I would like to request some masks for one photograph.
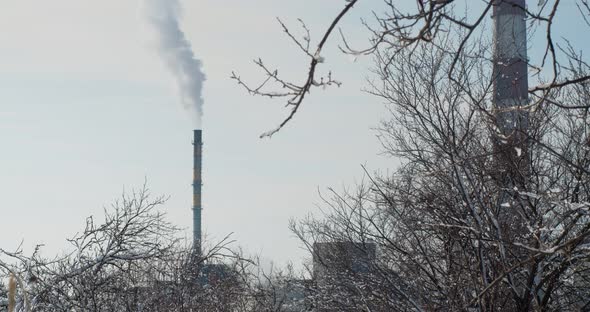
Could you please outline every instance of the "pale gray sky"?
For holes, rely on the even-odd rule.
[[[188,237],[191,229],[192,127],[174,92],[172,78],[148,43],[149,36],[141,19],[138,0],[82,0],[22,1],[0,0],[0,146],[0,188],[1,206],[0,247],[10,249],[23,240],[26,247],[45,243],[45,255],[53,255],[66,247],[65,238],[82,229],[87,215],[102,216],[104,208],[126,189],[138,188],[146,178],[153,193],[169,195],[170,199],[164,207],[171,222],[183,228]],[[276,126],[287,113],[282,102],[250,96],[229,79],[232,69],[254,82],[261,77],[251,60],[260,56],[269,64],[277,64],[280,73],[300,80],[308,65],[277,25],[276,15],[295,27],[300,16],[317,36],[326,28],[326,24],[342,5],[343,1],[313,0],[185,0],[182,25],[197,57],[202,60],[207,78],[204,91],[203,227],[212,242],[230,233],[247,252],[260,254],[281,264],[291,260],[298,264],[305,253],[287,228],[288,221],[317,211],[317,189],[350,185],[362,177],[360,163],[374,169],[395,168],[396,161],[379,156],[380,147],[372,129],[387,113],[380,100],[361,92],[371,59],[361,59],[356,62],[338,52],[334,43],[324,53],[327,62],[320,69],[332,69],[335,77],[344,83],[341,88],[314,90],[294,120],[271,140],[260,140],[257,135]],[[367,34],[359,23],[359,17],[368,15],[378,1],[364,1],[342,25],[353,43],[363,44]],[[567,15],[562,33],[575,33],[576,25],[567,23]]]
[[[127,189],[140,187],[146,177],[153,193],[170,195],[164,208],[172,222],[186,229],[185,234],[190,236],[192,159],[191,124],[174,93],[172,78],[148,44],[149,37],[139,14],[139,1],[104,0],[98,1],[61,0],[45,1],[0,1],[0,52],[0,142],[2,149],[0,168],[0,191],[3,224],[0,228],[0,247],[11,249],[23,239],[25,247],[45,243],[45,255],[52,255],[65,248],[65,239],[83,228],[85,216],[101,217],[105,206]],[[274,127],[287,113],[282,103],[248,95],[229,78],[232,69],[255,82],[261,77],[251,60],[260,56],[269,64],[278,64],[281,73],[302,80],[307,63],[280,30],[274,17],[279,16],[296,27],[298,17],[305,19],[317,35],[326,28],[327,16],[333,16],[342,4],[338,1],[288,1],[200,0],[184,2],[183,27],[196,55],[203,61],[208,80],[205,85],[203,223],[210,240],[220,239],[232,231],[239,245],[250,253],[257,253],[281,263],[291,260],[298,263],[303,254],[297,241],[287,229],[288,220],[316,211],[318,188],[347,186],[362,176],[360,163],[375,168],[386,168],[391,161],[378,156],[379,145],[371,128],[376,125],[385,111],[380,101],[361,92],[369,59],[354,61],[332,48],[325,52],[326,62],[322,69],[332,69],[336,77],[345,83],[341,88],[314,91],[292,123],[270,140],[258,139],[259,134]],[[358,16],[349,16],[351,39],[361,43],[365,37],[358,21]]]

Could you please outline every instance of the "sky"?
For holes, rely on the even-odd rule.
[[[169,221],[183,229],[181,236],[191,237],[192,122],[175,93],[173,79],[150,44],[150,33],[141,17],[139,1],[102,0],[98,1],[56,0],[49,2],[0,0],[0,28],[7,30],[0,33],[0,140],[3,149],[0,167],[0,191],[3,224],[0,228],[0,248],[12,250],[22,242],[26,251],[42,243],[44,255],[51,256],[68,249],[66,239],[83,229],[86,217],[102,218],[103,210],[122,194],[141,187],[146,180],[152,195],[165,195],[170,197],[163,207]],[[297,26],[297,18],[303,18],[317,37],[326,27],[325,14],[337,12],[341,5],[330,1],[284,1],[200,0],[183,2],[182,26],[207,77],[204,88],[203,146],[203,226],[208,242],[214,242],[233,232],[235,247],[281,264],[300,261],[307,254],[287,227],[290,219],[318,212],[318,190],[351,185],[362,178],[361,163],[373,169],[392,167],[393,160],[380,156],[380,146],[373,130],[386,111],[380,101],[362,92],[370,59],[352,60],[336,51],[336,43],[326,52],[324,70],[332,69],[335,77],[344,83],[340,88],[313,91],[293,121],[272,139],[259,139],[260,134],[275,127],[287,114],[282,102],[251,96],[229,79],[233,70],[251,82],[258,82],[262,76],[251,60],[261,57],[269,64],[276,64],[280,72],[294,79],[303,79],[308,64],[281,31],[275,17],[283,17],[286,23]],[[344,25],[354,42],[363,43],[366,36],[359,23],[360,11],[370,9],[360,6],[358,16],[350,16]]]
[[[22,242],[26,250],[43,243],[43,253],[49,257],[68,249],[66,239],[82,229],[88,216],[101,219],[104,209],[122,194],[141,187],[146,180],[152,195],[170,196],[163,208],[169,221],[183,229],[181,235],[191,237],[192,122],[175,93],[173,79],[150,44],[151,34],[141,18],[139,1],[104,0],[98,1],[63,0],[41,1],[18,1],[0,0],[0,142],[1,146],[0,177],[1,212],[0,249],[14,249]],[[363,92],[371,58],[353,59],[337,51],[338,40],[332,40],[323,55],[326,61],[319,69],[332,71],[335,78],[343,82],[343,87],[312,91],[293,121],[271,139],[259,139],[260,134],[274,128],[288,113],[283,102],[249,95],[229,78],[233,70],[248,81],[259,82],[262,77],[252,60],[260,57],[269,65],[276,65],[282,75],[301,81],[305,76],[308,62],[281,30],[275,18],[280,17],[289,25],[297,26],[297,17],[306,21],[315,40],[342,6],[342,1],[296,0],[194,0],[182,2],[182,27],[196,55],[202,62],[207,79],[204,86],[203,146],[203,226],[208,243],[215,242],[232,232],[235,247],[281,265],[289,262],[300,263],[308,254],[287,227],[290,219],[319,213],[319,191],[350,186],[363,178],[362,164],[373,170],[391,170],[399,161],[380,155],[381,148],[374,129],[388,113],[382,101]],[[360,24],[360,17],[368,17],[376,2],[361,1],[359,7],[343,21],[342,27],[353,45],[366,44],[367,33]],[[566,23],[564,32],[576,28]]]

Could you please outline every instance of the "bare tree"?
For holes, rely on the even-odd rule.
[[[322,218],[312,217],[292,224],[292,229],[313,253],[313,242],[354,242],[360,250],[369,242],[377,245],[377,255],[370,274],[360,275],[340,267],[323,289],[316,287],[314,300],[317,306],[351,305],[358,310],[417,311],[441,310],[510,311],[573,311],[590,309],[589,242],[590,123],[588,119],[590,67],[581,53],[568,38],[559,41],[553,38],[558,16],[565,11],[562,0],[549,0],[523,6],[524,1],[492,0],[479,2],[452,0],[412,0],[413,7],[403,6],[400,1],[385,0],[377,7],[373,21],[363,22],[370,34],[369,46],[358,49],[350,46],[341,31],[341,52],[357,55],[370,55],[376,60],[368,92],[388,103],[391,117],[383,121],[378,130],[385,154],[401,159],[403,163],[391,174],[367,174],[368,181],[354,193],[333,191]],[[538,59],[521,59],[532,73],[533,84],[518,107],[508,107],[526,116],[526,127],[513,127],[506,131],[493,90],[499,64],[486,17],[501,4],[523,13],[530,31],[544,42],[534,47],[544,51]],[[301,40],[281,21],[281,27],[298,48],[310,58],[310,65],[301,83],[286,81],[261,60],[255,61],[266,77],[260,85],[252,86],[235,73],[231,76],[250,93],[270,97],[287,98],[288,116],[278,127],[261,136],[271,136],[292,119],[313,87],[336,83],[329,73],[322,79],[318,73],[324,46],[344,17],[355,9],[358,0],[347,0],[316,46],[311,43],[308,27],[302,22],[304,35]],[[577,12],[581,27],[589,27],[590,6],[586,0],[576,0]]]
[[[343,297],[358,310],[370,311],[384,307],[389,311],[473,310],[478,311],[576,311],[590,309],[589,241],[590,231],[590,125],[588,104],[590,87],[587,83],[568,84],[547,94],[548,102],[569,103],[568,107],[541,105],[532,110],[526,134],[529,152],[522,154],[528,164],[526,172],[522,172],[522,183],[506,188],[503,172],[519,166],[498,166],[494,141],[499,136],[492,101],[492,70],[477,57],[487,52],[487,42],[465,46],[460,54],[448,53],[457,42],[439,36],[431,42],[439,48],[432,49],[430,45],[419,45],[412,51],[380,51],[377,55],[376,78],[370,92],[389,104],[391,118],[383,121],[378,131],[385,153],[403,160],[403,164],[392,174],[366,174],[367,181],[354,192],[331,192],[334,197],[325,201],[327,208],[322,218],[312,217],[293,224],[292,228],[308,246],[317,241],[352,241],[361,249],[369,242],[377,245],[377,256],[369,275],[350,274],[342,267],[328,285],[330,290],[315,298],[327,306]],[[588,72],[587,65],[572,58],[568,75],[583,78]],[[452,67],[459,84],[447,78]]]
[[[96,222],[94,217],[87,218],[84,230],[69,240],[72,247],[65,256],[49,259],[42,257],[39,246],[30,257],[25,255],[20,248],[14,252],[0,250],[0,280],[11,275],[17,278],[16,311],[252,311],[253,304],[251,271],[256,264],[231,248],[232,241],[228,237],[197,254],[191,245],[184,245],[176,236],[178,229],[166,221],[159,209],[166,199],[162,197],[152,198],[145,187],[139,191],[124,196],[105,211],[104,222]],[[0,291],[0,304],[9,296]]]
[[[341,38],[340,50],[345,54],[377,56],[385,51],[392,55],[402,51],[411,51],[421,45],[436,48],[438,36],[447,37],[449,30],[455,30],[453,40],[457,43],[445,52],[453,55],[446,77],[462,88],[469,89],[457,67],[458,58],[473,44],[477,43],[483,33],[491,34],[485,19],[492,13],[494,7],[502,2],[519,3],[525,1],[503,0],[487,0],[481,1],[459,0],[428,0],[400,1],[390,0],[374,1],[374,16],[368,17],[361,22],[367,30],[368,45],[358,48],[350,46],[343,31],[338,29],[339,25],[361,0],[343,0],[341,9],[336,12],[328,27],[319,37],[317,43],[311,40],[311,31],[303,21],[299,19],[303,32],[303,36],[297,36],[295,31],[279,20],[280,27],[293,42],[296,49],[308,57],[309,65],[302,75],[301,81],[290,81],[281,77],[276,69],[259,58],[253,62],[261,69],[264,78],[260,84],[250,84],[236,73],[232,73],[231,77],[251,94],[274,98],[286,99],[285,104],[289,109],[287,117],[275,128],[262,134],[261,137],[269,137],[276,133],[292,119],[300,108],[306,97],[314,87],[340,86],[341,82],[333,78],[331,72],[323,73],[318,69],[324,62],[323,52],[331,37],[337,36]],[[574,74],[575,68],[571,67],[570,60],[575,60],[587,67],[587,60],[580,54],[575,55],[568,46],[572,42],[567,38],[555,39],[554,30],[560,26],[556,18],[562,14],[568,14],[564,8],[564,1],[556,0],[542,0],[523,8],[531,34],[535,32],[542,43],[535,47],[545,52],[537,59],[528,59],[528,65],[539,82],[529,88],[532,106],[555,105],[565,108],[580,108],[550,97],[551,92],[569,85],[586,83],[590,78],[587,74]],[[590,3],[586,0],[572,0],[577,8],[577,15],[566,17],[570,19],[575,18],[584,29],[590,28]],[[478,56],[483,60],[491,60],[493,52],[489,50],[487,54]],[[580,107],[589,107],[586,102]]]
[[[20,295],[19,310],[30,311],[61,311],[82,310],[105,311],[113,310],[122,294],[126,282],[132,280],[137,269],[145,263],[157,260],[165,256],[177,241],[173,236],[177,229],[164,219],[164,215],[156,209],[166,200],[162,197],[151,199],[146,187],[130,196],[124,195],[121,200],[115,202],[109,209],[105,209],[105,217],[103,223],[96,223],[93,217],[87,218],[84,230],[69,240],[73,248],[67,255],[52,259],[43,258],[39,251],[39,245],[31,256],[25,256],[20,249],[15,252],[1,251],[2,255],[13,259],[11,265],[9,261],[3,262],[5,271],[17,277]]]

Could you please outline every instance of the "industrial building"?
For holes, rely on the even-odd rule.
[[[345,271],[354,274],[358,274],[369,273],[372,264],[375,260],[376,248],[374,243],[359,243],[347,241],[342,241],[338,242],[317,242],[313,244],[313,279],[321,284],[331,274]]]

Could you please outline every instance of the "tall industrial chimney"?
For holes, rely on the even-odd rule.
[[[525,0],[495,0],[493,10],[494,26],[493,103],[497,128],[496,141],[496,148],[498,164],[498,169],[502,171],[502,180],[507,184],[511,184],[510,188],[516,184],[523,184],[527,169],[527,157],[528,151],[526,141],[526,133],[529,125],[528,98],[527,47]]]
[[[201,250],[201,241],[202,237],[201,222],[201,215],[202,211],[201,200],[201,193],[202,181],[201,177],[202,169],[202,130],[194,130],[193,151],[194,149],[193,170],[193,247],[196,252],[200,254]]]
[[[528,130],[529,125],[528,90],[527,45],[525,0],[494,0],[493,15],[494,20],[493,93],[493,103],[496,131],[494,135],[495,173],[499,190],[495,212],[498,216],[498,223],[501,239],[506,239],[510,241],[518,241],[528,233],[527,222],[520,213],[509,204],[515,199],[514,191],[522,191],[527,189],[530,171],[529,167]],[[510,250],[505,253],[510,254],[512,259],[521,259],[528,256],[526,250],[505,244]],[[527,282],[522,280],[510,282],[521,293],[525,293]],[[521,278],[513,276],[508,278]]]

